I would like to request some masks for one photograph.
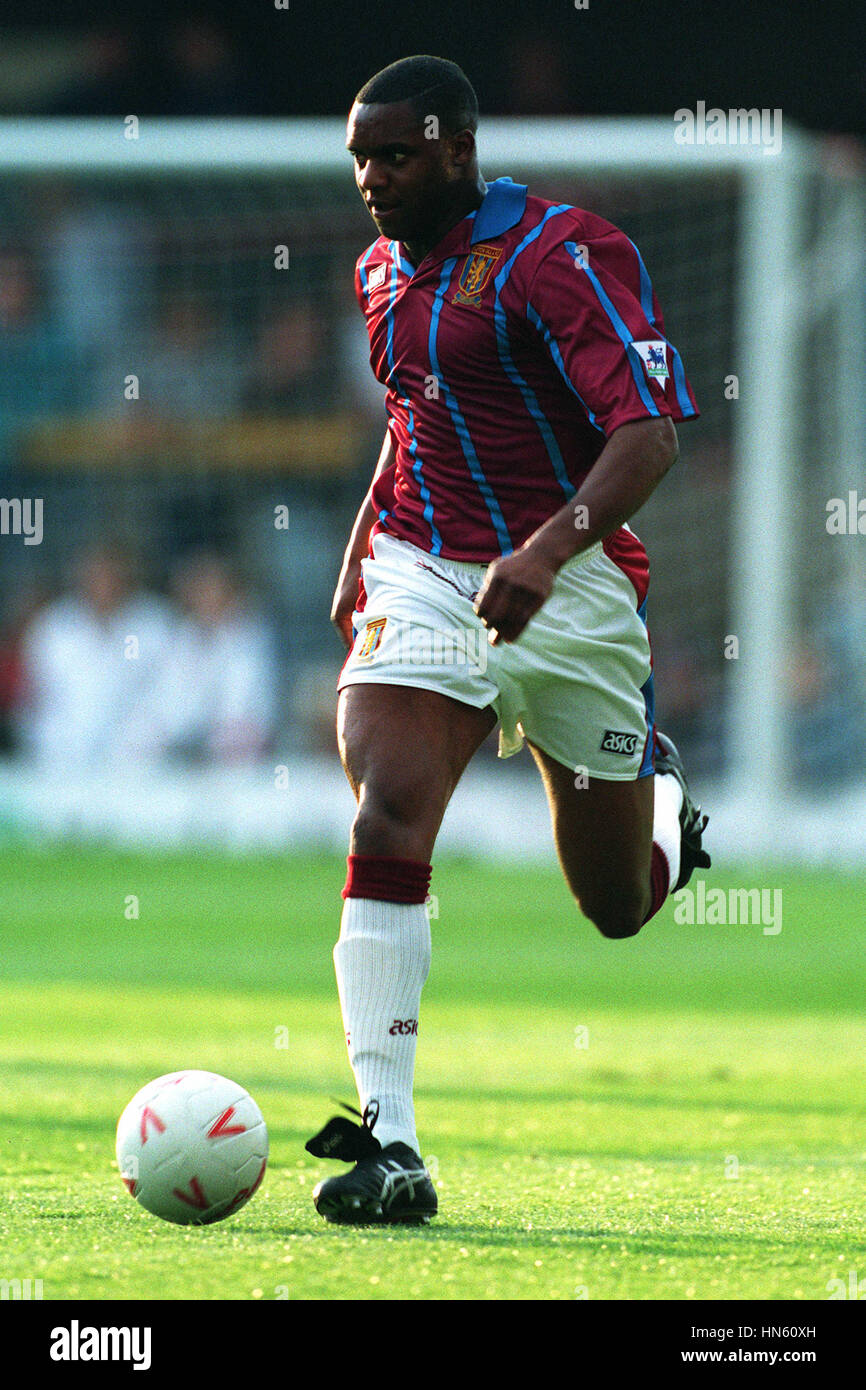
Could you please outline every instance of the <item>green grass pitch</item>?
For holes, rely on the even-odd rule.
[[[577,914],[555,868],[509,868],[441,857],[435,871],[434,962],[422,1009],[416,1096],[422,1150],[437,1177],[441,1215],[427,1229],[330,1228],[313,1212],[309,1193],[320,1175],[341,1169],[306,1156],[303,1142],[335,1111],[330,1096],[355,1099],[344,1049],[330,954],[338,926],[342,860],[308,857],[143,856],[79,850],[45,853],[17,848],[0,852],[3,1000],[0,1036],[0,1278],[40,1280],[47,1299],[827,1299],[829,1280],[866,1275],[866,1227],[863,1194],[866,1023],[862,1016],[866,968],[862,931],[866,878],[763,870],[710,877],[714,886],[781,888],[784,912],[778,935],[756,926],[678,926],[671,903],[635,940],[606,942]],[[114,1129],[119,1112],[142,1083],[183,1066],[222,1071],[251,1089],[268,1120],[272,1158],[262,1190],[235,1218],[208,1228],[176,1228],[149,1216],[126,1195],[113,1164]]]

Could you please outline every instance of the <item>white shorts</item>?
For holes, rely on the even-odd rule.
[[[364,602],[352,619],[356,635],[339,680],[339,689],[362,683],[412,686],[433,690],[477,708],[492,706],[500,721],[499,755],[505,758],[519,751],[525,738],[563,765],[600,780],[625,781],[652,773],[653,692],[649,638],[631,581],[598,543],[560,568],[550,597],[515,642],[490,645],[488,631],[474,612],[473,601],[484,580],[487,564],[437,558],[405,541],[381,534],[374,537],[371,557],[362,562]]]

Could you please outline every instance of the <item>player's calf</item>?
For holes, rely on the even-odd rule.
[[[621,939],[637,935],[651,908],[649,871],[652,849],[653,815],[652,778],[617,782],[591,778],[588,786],[576,788],[573,771],[530,743],[548,795],[557,852],[565,879],[582,912],[607,939]]]

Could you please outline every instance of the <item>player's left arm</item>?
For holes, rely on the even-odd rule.
[[[604,448],[575,495],[531,536],[518,551],[491,563],[476,602],[476,611],[491,632],[491,643],[514,641],[550,595],[557,572],[567,561],[617,529],[640,509],[678,457],[677,433],[670,417],[657,417],[624,423],[609,436]]]

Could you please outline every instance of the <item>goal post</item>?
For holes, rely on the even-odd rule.
[[[782,693],[786,685],[788,637],[794,628],[792,581],[795,542],[785,515],[796,476],[794,460],[802,425],[797,381],[800,358],[805,346],[799,257],[804,225],[804,155],[754,164],[743,174],[738,310],[739,399],[734,403],[730,634],[738,643],[738,656],[729,663],[731,763],[732,784],[739,796],[770,806],[789,789],[790,773]]]

